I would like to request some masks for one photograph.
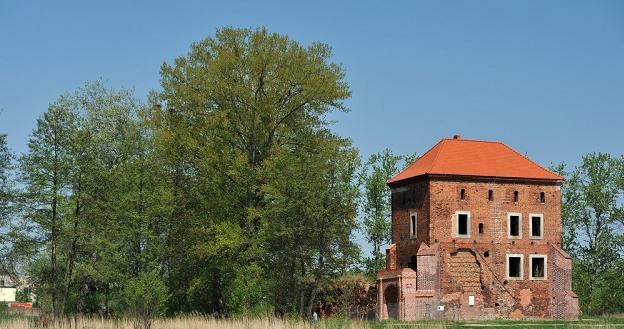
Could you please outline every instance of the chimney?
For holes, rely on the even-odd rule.
[[[461,135],[457,134],[453,136],[453,139],[461,139]]]

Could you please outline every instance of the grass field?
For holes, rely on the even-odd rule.
[[[235,319],[227,320],[196,316],[157,320],[153,324],[151,329],[215,329],[219,328],[230,329],[359,329],[384,329],[431,328],[435,329],[442,328],[573,328],[624,328],[624,317],[620,316],[592,318],[588,318],[577,321],[514,321],[504,320],[453,322],[376,322],[341,320],[336,319],[323,321],[315,324],[301,321],[292,321],[273,319]],[[57,326],[49,325],[45,327],[53,329],[134,329],[131,320],[120,320],[83,318],[77,320],[67,321]],[[40,328],[41,324],[36,317],[11,316],[0,316],[0,329],[21,329]]]

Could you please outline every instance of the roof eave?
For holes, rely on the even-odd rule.
[[[440,174],[427,173],[419,175],[392,181],[388,180],[386,184],[390,187],[392,187],[428,178],[460,178],[466,180],[487,180],[510,181],[538,182],[549,183],[562,183],[565,179],[564,177],[556,178],[540,178],[518,177],[496,176],[465,175],[453,174]]]

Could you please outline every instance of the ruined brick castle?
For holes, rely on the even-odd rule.
[[[456,136],[452,139],[443,139],[420,158],[388,182],[392,195],[392,242],[387,251],[387,268],[377,274],[378,318],[404,320],[439,319],[540,318],[575,319],[579,316],[578,298],[571,290],[571,259],[561,248],[561,201],[560,186],[564,178],[547,170],[500,142],[468,140]]]

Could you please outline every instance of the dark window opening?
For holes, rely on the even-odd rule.
[[[416,256],[412,256],[410,259],[410,262],[408,263],[408,267],[414,270],[418,269],[417,268],[417,260]]]
[[[540,192],[540,203],[545,203],[545,194],[544,192]]]
[[[461,189],[460,192],[460,198],[461,200],[465,200],[465,189]]]
[[[468,215],[466,214],[458,214],[458,235],[468,235]]]
[[[515,215],[513,215],[509,217],[509,235],[513,237],[516,237],[520,235],[520,220],[519,216]]]
[[[544,278],[545,276],[545,259],[542,257],[533,257],[532,259],[532,263],[531,267],[532,275],[533,278]]]
[[[514,191],[514,202],[518,202],[519,198],[519,193],[518,191]]]
[[[485,251],[484,253],[484,257],[489,257],[489,251]]]
[[[416,234],[416,228],[417,230],[416,221],[416,216],[412,214],[411,219],[410,234],[411,236],[415,236]]]
[[[488,193],[488,201],[493,201],[494,198],[493,194],[493,190],[489,190]]]
[[[539,237],[542,235],[541,228],[541,217],[536,216],[532,216],[531,219],[531,235],[534,237]]]
[[[521,258],[519,257],[509,257],[508,260],[508,269],[509,277],[512,278],[520,278],[521,276]]]
[[[483,234],[484,230],[484,225],[483,223],[479,223],[478,228],[479,234]]]

